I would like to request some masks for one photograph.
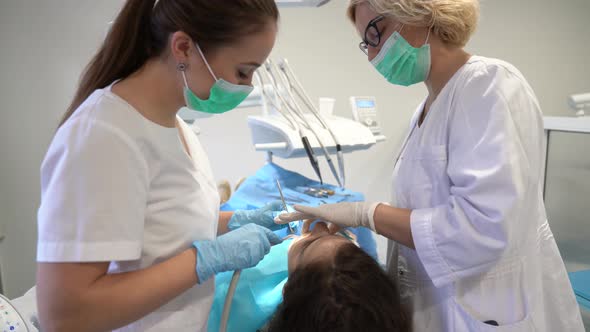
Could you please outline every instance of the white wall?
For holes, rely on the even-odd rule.
[[[53,133],[72,96],[80,72],[98,45],[106,30],[106,24],[116,14],[120,1],[69,0],[65,1],[0,0],[0,116],[0,223],[4,224],[6,239],[0,243],[0,261],[5,292],[10,297],[20,295],[34,283],[36,239],[36,212],[40,199],[39,168]]]
[[[0,154],[0,223],[4,223],[7,237],[0,245],[0,261],[5,292],[10,297],[19,295],[34,283],[36,228],[36,212],[39,202],[39,167],[57,122],[72,96],[78,76],[104,34],[107,22],[114,17],[122,1],[60,0],[0,0]],[[378,101],[382,126],[389,140],[368,151],[346,156],[349,188],[366,193],[369,200],[387,200],[389,196],[389,181],[395,150],[415,107],[426,92],[422,86],[404,88],[391,86],[378,76],[357,48],[358,38],[344,15],[347,0],[335,0],[320,9],[283,9],[280,38],[274,54],[288,59],[312,97],[329,96],[337,98],[336,114],[350,117],[348,97],[352,95],[375,95]],[[565,99],[568,94],[590,90],[590,51],[588,17],[590,1],[584,0],[488,0],[482,6],[482,23],[468,49],[477,54],[502,58],[518,66],[536,91],[546,114],[566,115]],[[258,112],[254,110],[241,110],[201,122],[202,136],[218,179],[229,179],[233,184],[239,177],[251,174],[264,163],[264,154],[253,152],[245,119],[247,115]],[[277,160],[279,164],[313,177],[307,162],[302,160]],[[322,171],[329,177],[327,168]]]

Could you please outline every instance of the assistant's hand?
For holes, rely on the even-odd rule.
[[[267,228],[271,230],[278,230],[287,226],[274,223],[274,216],[282,211],[283,211],[283,205],[281,201],[273,201],[259,209],[253,210],[238,210],[234,212],[228,223],[228,229],[231,231],[248,224],[256,224]]]
[[[220,236],[215,240],[208,240],[196,241],[192,244],[197,250],[197,259],[196,270],[200,284],[215,274],[228,271],[246,269],[254,266],[258,264],[270,250],[271,246],[283,242],[278,236],[267,228],[253,224],[249,224]]]
[[[344,202],[346,203],[327,204],[316,207],[304,206],[295,204],[294,209],[298,212],[286,213],[282,214],[275,218],[275,223],[284,224],[288,223],[292,221],[307,219],[320,219],[331,223],[341,227],[365,227],[375,231],[375,227],[373,218],[376,207],[382,203],[376,202]]]

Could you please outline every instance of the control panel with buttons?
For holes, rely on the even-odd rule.
[[[375,97],[356,97],[352,96],[350,100],[353,116],[356,121],[364,125],[369,128],[374,135],[378,135],[382,132],[377,120],[377,113]]]

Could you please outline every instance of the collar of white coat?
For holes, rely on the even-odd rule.
[[[417,122],[421,115],[424,110],[424,106],[426,102],[426,98],[419,106],[417,110],[413,115],[410,122],[410,129],[402,142],[401,148],[399,150],[395,159],[394,168],[394,170],[398,163],[400,158],[406,147],[407,143],[415,128],[417,124]]]

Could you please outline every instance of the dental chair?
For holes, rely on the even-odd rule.
[[[5,329],[2,331],[19,332],[40,332],[37,314],[36,293],[36,289],[34,286],[21,297],[9,301],[4,295],[0,295],[0,325]]]

